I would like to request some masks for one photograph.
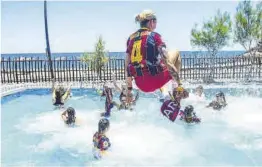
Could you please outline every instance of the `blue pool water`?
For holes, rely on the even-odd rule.
[[[198,101],[191,93],[189,99],[182,101],[182,107],[188,104],[192,104],[196,112],[203,119],[201,124],[192,126],[180,124],[171,123],[160,114],[159,109],[161,105],[155,97],[151,94],[142,94],[134,111],[130,112],[121,111],[113,113],[110,119],[111,126],[108,135],[112,143],[112,148],[106,157],[100,161],[95,160],[92,155],[92,137],[96,130],[99,118],[99,113],[103,111],[104,107],[104,99],[97,96],[96,91],[92,89],[77,89],[73,90],[73,97],[68,101],[67,106],[73,106],[76,110],[76,115],[80,120],[80,126],[73,128],[66,127],[62,121],[60,115],[62,110],[54,109],[51,103],[51,94],[49,89],[41,89],[27,90],[23,92],[7,96],[1,99],[2,108],[1,109],[2,151],[1,166],[80,166],[153,166],[176,165],[183,166],[192,165],[196,166],[213,165],[229,165],[262,166],[262,89],[255,87],[249,90],[237,88],[225,89],[227,88],[206,89],[205,92],[207,99],[203,101]],[[219,112],[214,112],[210,109],[204,107],[212,99],[212,95],[219,90],[224,91],[229,105],[226,109]],[[115,98],[117,101],[117,94]]]

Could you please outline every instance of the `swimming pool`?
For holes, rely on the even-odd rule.
[[[73,106],[76,110],[76,116],[81,119],[81,126],[73,128],[66,127],[60,118],[61,110],[54,109],[51,103],[51,96],[50,89],[34,89],[25,91],[1,98],[2,109],[1,113],[2,119],[2,166],[8,166],[12,165],[21,166],[100,166],[139,166],[148,165],[152,166],[177,165],[183,166],[190,165],[238,165],[257,166],[262,165],[262,114],[261,110],[262,106],[262,89],[254,87],[248,90],[241,88],[218,88],[205,89],[205,93],[207,97],[206,101],[199,102],[192,96],[181,103],[183,107],[187,104],[193,105],[197,113],[202,119],[202,123],[194,126],[182,125],[178,125],[170,122],[160,114],[159,109],[161,105],[155,97],[151,94],[142,94],[137,104],[136,109],[132,112],[121,111],[113,113],[110,119],[111,126],[108,135],[112,143],[112,148],[107,157],[100,161],[94,160],[92,153],[92,137],[96,130],[99,118],[99,113],[103,111],[104,107],[104,100],[97,96],[96,91],[92,89],[73,89],[73,96],[65,106]],[[226,109],[220,112],[214,112],[210,109],[206,109],[205,106],[212,98],[211,97],[219,90],[224,91],[229,105]],[[256,96],[251,98],[250,94]]]

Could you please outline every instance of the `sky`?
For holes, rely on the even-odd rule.
[[[76,2],[70,1],[47,1],[49,37],[51,52],[85,52],[94,51],[94,46],[100,34],[106,43],[106,50],[113,52],[121,52],[125,51],[126,41],[130,34],[138,29],[139,25],[135,23],[135,15],[146,9],[151,9],[156,13],[158,21],[156,32],[161,34],[169,49],[178,49],[182,51],[197,50],[199,49],[191,47],[190,40],[190,33],[195,23],[201,24],[202,22],[211,18],[215,14],[218,9],[229,12],[232,16],[235,14],[238,1],[168,1],[164,2],[150,1],[136,1],[130,2],[124,1],[104,2],[80,1]],[[46,45],[44,26],[44,1],[2,1],[1,8],[1,53],[44,53]],[[244,50],[240,45],[229,44],[231,45],[222,49],[224,50]]]

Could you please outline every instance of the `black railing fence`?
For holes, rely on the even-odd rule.
[[[249,80],[262,81],[262,64],[262,57],[226,57],[226,56],[214,58],[210,57],[183,56],[182,54],[182,65],[180,74],[181,80],[202,80],[207,78],[217,80],[221,80],[226,79],[235,81],[249,79]],[[115,73],[116,80],[125,80],[125,59],[109,59],[107,63],[103,67],[99,68],[95,67],[97,63],[93,62],[84,63],[79,59],[74,58],[70,59],[60,57],[52,60],[53,69],[56,81],[99,81],[97,80],[105,81],[112,80],[112,73]],[[1,58],[1,83],[15,83],[38,82],[44,82],[51,81],[51,75],[48,60],[37,57],[25,58],[24,57],[13,59],[9,58]]]

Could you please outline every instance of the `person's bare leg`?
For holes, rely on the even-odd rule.
[[[168,51],[168,58],[167,56],[168,60],[168,63],[174,67],[172,68],[176,68],[174,69],[179,73],[181,69],[181,59],[180,52],[177,50],[173,51]]]
[[[172,77],[178,84],[179,85],[181,84],[179,76],[179,74],[181,67],[181,58],[180,54],[178,50],[173,51],[169,51],[163,50],[163,58],[168,69],[170,73],[170,74]]]

